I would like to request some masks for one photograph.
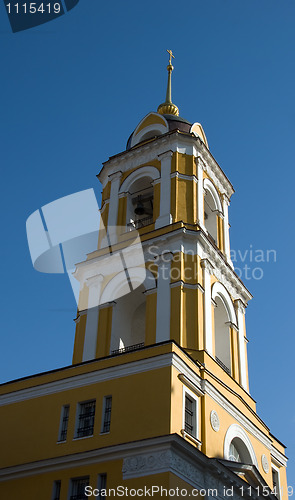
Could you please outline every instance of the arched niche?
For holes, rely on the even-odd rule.
[[[127,349],[136,345],[145,343],[146,306],[146,297],[145,292],[156,287],[156,281],[152,273],[147,269],[145,279],[141,281],[141,270],[138,274],[136,268],[132,268],[128,270],[131,286],[128,291],[122,283],[122,289],[128,292],[120,296],[116,300],[113,306],[112,319],[111,344],[110,349],[111,353],[119,349]],[[113,282],[111,286],[116,285],[113,277]]]
[[[143,141],[157,137],[166,133],[169,131],[168,121],[161,115],[157,113],[151,112],[147,116],[143,118],[136,128],[132,135],[131,142],[130,146],[133,147],[139,143]]]
[[[217,282],[212,286],[212,298],[215,304],[214,312],[215,356],[218,363],[231,375],[231,351],[230,328],[230,324],[236,325],[236,315],[230,295],[224,286],[221,283]]]
[[[126,193],[127,198],[126,221],[126,225],[131,231],[133,228],[138,229],[152,223],[153,221],[154,196],[153,181],[161,176],[158,169],[152,166],[144,166],[146,167],[141,167],[132,172],[123,182],[119,191],[119,194]]]
[[[204,201],[204,212],[205,226],[209,234],[214,241],[217,246],[218,243],[218,233],[217,216],[222,213],[222,207],[219,195],[217,190],[212,182],[207,177],[204,181],[204,188],[205,192]]]

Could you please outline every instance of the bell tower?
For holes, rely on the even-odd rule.
[[[166,101],[159,105],[157,113],[151,112],[141,120],[128,140],[126,151],[111,158],[105,163],[98,177],[102,184],[102,227],[113,234],[113,243],[131,238],[134,232],[139,235],[144,255],[146,277],[142,284],[128,294],[106,302],[101,300],[114,277],[114,270],[96,272],[95,263],[99,258],[107,239],[101,237],[97,251],[88,256],[87,261],[77,266],[75,276],[82,282],[73,363],[129,350],[173,340],[194,359],[204,363],[209,359],[215,371],[232,377],[245,391],[249,390],[246,347],[245,310],[251,295],[235,273],[230,257],[228,206],[234,190],[230,182],[211,154],[202,125],[198,123],[192,124],[180,117],[178,107],[171,101],[172,52],[169,51],[168,77]],[[97,308],[88,305],[94,294],[98,300]],[[131,271],[135,268],[131,262]]]
[[[30,500],[50,499],[67,500],[121,496],[152,496],[156,498],[182,496],[246,500],[285,500],[294,492],[287,485],[285,447],[271,432],[256,410],[256,404],[249,392],[245,311],[251,295],[235,272],[230,256],[229,220],[228,209],[234,188],[212,155],[202,125],[182,119],[171,97],[172,51],[169,55],[166,101],[142,119],[130,136],[125,150],[106,161],[98,175],[102,188],[101,223],[97,248],[76,266],[74,276],[79,282],[80,290],[72,365],[0,386],[1,445],[7,452],[0,457],[0,498],[20,498],[20,492],[30,492]]]

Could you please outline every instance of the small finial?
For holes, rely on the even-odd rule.
[[[169,63],[167,67],[168,73],[168,79],[166,95],[166,101],[163,103],[159,105],[158,110],[157,110],[159,114],[169,114],[177,116],[179,116],[179,111],[177,106],[172,103],[171,94],[171,74],[174,68],[172,65],[172,58],[175,58],[171,50],[166,49],[169,55]]]
[[[167,48],[167,51],[170,57],[169,58],[169,65],[172,65],[171,60],[172,56],[174,59],[175,57],[172,52],[172,50],[168,50]]]

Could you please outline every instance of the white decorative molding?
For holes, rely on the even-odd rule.
[[[203,186],[206,193],[208,191],[211,195],[215,203],[215,211],[216,209],[219,213],[219,215],[222,214],[223,216],[223,211],[221,203],[219,194],[216,188],[211,180],[207,178],[205,178],[203,184]]]
[[[158,263],[157,286],[156,330],[156,341],[157,343],[165,341],[170,339],[170,322],[171,300],[170,284],[171,266],[171,261],[174,255],[170,252],[166,252],[159,256]]]
[[[214,410],[212,410],[210,414],[210,421],[212,429],[216,432],[218,432],[220,428],[220,423],[218,415],[216,411]]]
[[[131,147],[133,147],[139,143],[140,141],[144,140],[144,136],[151,132],[153,132],[155,136],[164,134],[168,132],[169,128],[168,123],[164,116],[160,115],[157,113],[151,112],[143,118],[137,126],[133,133],[131,137]],[[156,122],[146,126],[140,130],[139,130],[149,116],[153,116],[159,120],[159,117],[162,123],[156,123]]]
[[[179,380],[185,385],[195,394],[198,396],[202,396],[205,394],[204,391],[201,390],[200,385],[201,380],[199,376],[196,384],[193,380],[182,373],[181,372],[178,376]]]
[[[0,407],[3,406],[45,396],[95,384],[102,382],[162,368],[173,366],[178,372],[186,377],[192,385],[191,390],[195,390],[201,394],[203,392],[209,396],[251,434],[263,444],[271,453],[272,457],[282,466],[286,466],[287,462],[287,458],[272,445],[272,440],[254,424],[232,403],[226,398],[207,380],[202,380],[200,376],[181,358],[175,353],[168,353],[142,360],[130,362],[117,366],[112,366],[108,368],[100,369],[80,375],[74,375],[75,371],[75,366],[64,369],[63,372],[64,378],[62,379],[28,388],[19,390],[6,394],[0,395]],[[31,383],[38,384],[37,377],[34,377]],[[132,353],[124,355],[130,357]],[[99,364],[99,361],[90,362]],[[48,377],[48,372],[43,375]],[[85,368],[87,369],[88,363]]]
[[[233,269],[235,267],[234,266],[231,259],[230,252],[230,248],[229,227],[229,220],[228,209],[230,202],[226,194],[224,192],[222,196],[223,210],[224,216],[223,220],[224,238],[224,249],[227,260],[229,264]]]
[[[85,282],[89,290],[88,299],[88,307],[84,341],[82,361],[85,361],[96,358],[97,336],[98,325],[99,317],[99,310],[98,306],[100,299],[101,288],[103,280],[103,277],[100,273],[95,275],[87,278]]]
[[[245,305],[239,298],[235,302],[235,306],[236,310],[238,326],[239,330],[238,335],[238,349],[239,355],[240,377],[240,382],[244,389],[248,391],[247,372],[246,352],[245,337],[244,319],[245,309]]]
[[[171,206],[171,168],[171,160],[173,155],[173,151],[168,149],[168,150],[158,155],[158,158],[161,162],[161,172],[160,195],[160,211],[159,216],[155,222],[155,229],[168,225],[172,223]]]
[[[239,438],[243,442],[247,449],[252,461],[252,464],[256,466],[259,471],[259,468],[256,456],[254,450],[253,446],[248,436],[244,430],[240,425],[236,424],[232,424],[228,429],[225,436],[224,443],[224,458],[229,461],[230,449],[230,445],[234,438]]]
[[[219,297],[224,305],[227,312],[229,321],[234,324],[237,329],[237,320],[235,310],[233,305],[232,300],[225,286],[219,282],[215,282],[212,287],[211,298],[215,301],[216,297]]]
[[[186,448],[186,444],[179,436],[166,436],[147,439],[143,441],[139,441],[104,447],[84,452],[80,452],[48,459],[36,461],[0,469],[0,481],[14,480],[23,477],[76,467],[87,466],[104,462],[123,459],[143,452],[152,454],[157,451],[161,450],[163,451],[168,450],[177,443]],[[203,459],[201,454],[199,460]]]
[[[198,449],[200,449],[202,442],[198,439],[193,436],[185,431],[185,429],[181,429],[181,434],[184,438],[189,440],[191,441],[198,446]]]
[[[198,181],[198,180],[196,176],[194,175],[188,175],[180,173],[177,171],[170,175],[171,179],[174,178],[178,178],[184,180],[192,181],[196,183],[197,185]]]
[[[202,388],[206,394],[207,394],[222,408],[230,415],[251,434],[263,444],[269,451],[271,448],[271,439],[253,424],[251,420],[246,417],[241,411],[218,391],[211,383],[206,380],[202,381]]]
[[[214,184],[221,193],[225,192],[229,198],[229,200],[234,191],[233,187],[225,175],[221,168],[211,154],[205,147],[201,145],[199,149],[200,156],[199,157],[203,165],[203,169],[208,175],[212,180]]]
[[[272,445],[271,450],[271,458],[276,462],[279,467],[286,467],[287,465],[287,461],[288,461],[287,457],[275,448]]]
[[[178,281],[170,284],[170,288],[180,287],[179,286],[184,288],[196,290],[197,289],[204,293],[204,288],[198,283],[195,284],[187,283],[181,280]]]
[[[120,171],[119,171],[111,173],[108,177],[111,182],[110,199],[109,204],[108,223],[108,227],[114,227],[117,225],[118,207],[118,195],[120,183],[121,175],[122,177],[122,172]]]
[[[218,164],[199,138],[192,135],[180,133],[176,131],[172,131],[157,138],[153,141],[146,144],[139,145],[135,149],[125,151],[114,156],[104,163],[98,177],[104,188],[108,181],[108,174],[119,169],[124,173],[139,166],[147,163],[155,159],[169,148],[174,152],[176,151],[187,154],[192,154],[202,162],[201,168],[206,170],[209,176],[221,193],[225,192],[229,199],[234,191],[232,186]]]
[[[205,348],[210,355],[214,354],[213,353],[213,338],[212,319],[211,288],[211,275],[213,271],[213,267],[208,259],[203,259],[201,262],[201,266],[203,269],[204,301],[204,340]]]
[[[76,368],[71,366],[62,372],[65,375],[63,379],[34,386],[29,388],[23,389],[7,394],[0,395],[0,407],[2,406],[48,395],[66,391],[95,384],[102,382],[157,369],[171,366],[173,363],[173,354],[169,353],[160,356],[127,363],[117,366],[113,366],[104,369],[100,369],[90,372],[86,372],[81,375],[72,375]],[[37,381],[35,376],[32,383]],[[92,363],[98,363],[95,359]],[[46,372],[44,375],[48,375]]]
[[[183,458],[180,454],[173,450],[168,450],[166,451],[160,451],[152,453],[140,454],[124,459],[122,472],[123,472],[123,480],[129,479],[167,472],[175,474],[196,487],[203,487],[204,483],[204,472],[199,468],[192,464],[190,460]]]
[[[145,177],[151,178],[153,182],[154,181],[160,177],[160,173],[158,169],[156,167],[152,166],[142,166],[144,167],[139,166],[139,167],[128,175],[124,180],[121,185],[119,190],[119,194],[122,194],[128,192],[133,183],[142,178]]]
[[[201,263],[201,267],[207,271],[208,271],[210,275],[212,275],[214,271],[214,267],[210,261],[211,260],[206,259],[202,259]]]
[[[265,454],[262,454],[261,458],[261,462],[262,466],[263,469],[266,474],[269,472],[269,464],[267,458]]]

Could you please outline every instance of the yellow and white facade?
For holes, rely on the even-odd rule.
[[[108,489],[125,488],[137,491],[135,497],[154,487],[153,496],[161,499],[160,487],[174,492],[178,487],[189,495],[197,491],[208,498],[275,497],[287,500],[286,459],[284,445],[274,437],[256,412],[256,404],[249,392],[245,311],[251,295],[235,272],[231,261],[228,211],[233,187],[210,152],[205,134],[200,123],[191,124],[178,116],[178,108],[172,104],[169,80],[166,102],[142,119],[129,139],[126,150],[106,161],[98,177],[102,185],[102,220],[105,230],[115,228],[113,251],[128,243],[138,230],[144,255],[145,276],[127,295],[122,274],[96,267],[106,249],[105,237],[100,237],[97,250],[89,255],[86,261],[77,265],[75,276],[80,281],[80,295],[72,366],[0,385],[1,449],[0,498],[40,500],[65,500],[82,498],[80,489],[88,485],[88,493],[103,487]],[[131,263],[128,268],[129,276],[137,279]],[[168,64],[169,79],[173,68]]]

